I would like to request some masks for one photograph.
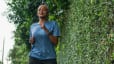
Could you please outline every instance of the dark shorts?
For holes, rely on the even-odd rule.
[[[29,59],[29,64],[57,64],[57,63],[56,59],[52,59],[40,60],[39,60],[35,58],[31,57]]]

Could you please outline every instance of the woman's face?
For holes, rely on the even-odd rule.
[[[48,7],[45,5],[41,5],[38,7],[37,14],[40,18],[44,18],[47,17],[48,13]]]

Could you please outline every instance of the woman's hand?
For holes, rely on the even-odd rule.
[[[35,40],[34,37],[30,37],[29,42],[32,44],[34,44]]]
[[[52,42],[56,45],[58,44],[58,37],[52,35],[49,31],[45,26],[44,24],[40,24],[41,28],[44,29],[44,30],[47,34]]]
[[[40,23],[41,28],[45,30],[46,28],[43,22],[41,25]]]

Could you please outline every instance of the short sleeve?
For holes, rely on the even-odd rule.
[[[53,36],[60,36],[60,30],[58,25],[54,20],[53,32]]]

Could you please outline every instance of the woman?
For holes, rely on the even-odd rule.
[[[39,22],[32,24],[30,28],[30,40],[29,40],[32,45],[32,47],[30,53],[30,57],[29,64],[57,64],[56,57],[56,53],[54,47],[57,45],[58,41],[58,36],[60,36],[60,31],[56,22],[54,21],[48,21],[48,7],[44,4],[43,4],[39,6],[37,10],[37,15],[39,19]]]

